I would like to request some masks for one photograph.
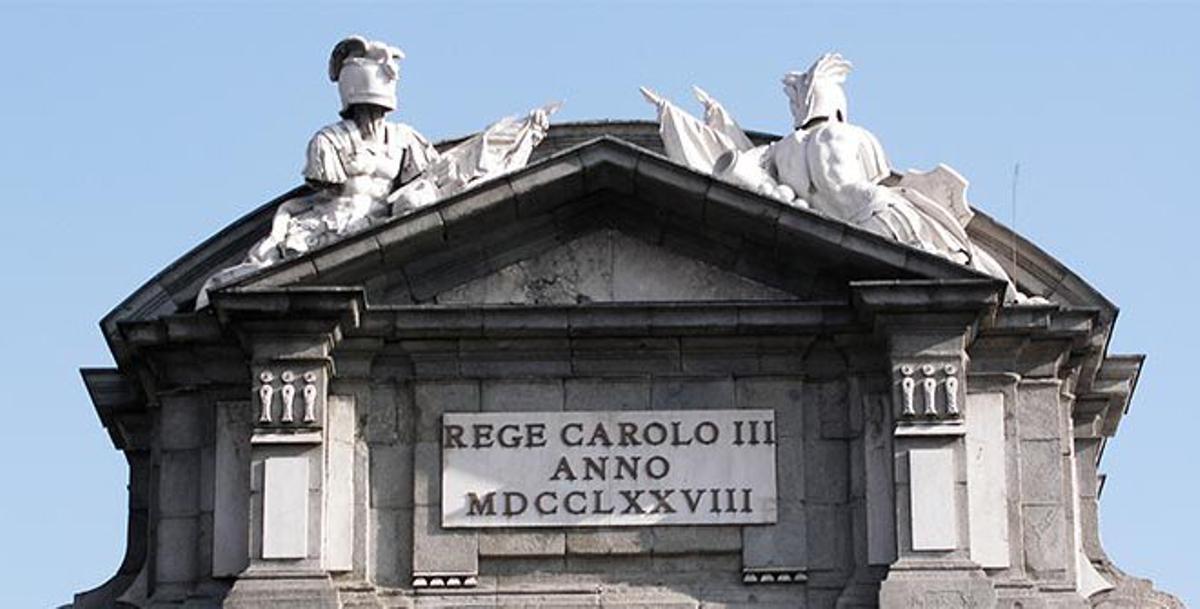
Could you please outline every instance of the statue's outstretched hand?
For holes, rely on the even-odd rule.
[[[703,105],[706,114],[710,113],[716,108],[721,108],[721,105],[713,97],[700,87],[693,85],[692,90],[697,100]]]
[[[667,102],[665,99],[654,91],[644,86],[639,88],[639,90],[645,99],[650,103],[661,109]]]

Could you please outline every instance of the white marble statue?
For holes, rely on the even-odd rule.
[[[645,87],[641,93],[657,108],[664,147],[670,158],[695,169],[794,206],[811,209],[987,273],[1008,282],[1007,303],[1036,301],[1020,293],[1001,266],[986,252],[972,244],[964,228],[974,215],[965,199],[966,180],[944,164],[929,172],[896,173],[889,164],[880,142],[868,131],[847,121],[847,99],[842,86],[852,66],[837,53],[823,54],[806,72],[790,72],[782,79],[794,119],[794,131],[776,142],[756,148],[722,106],[701,89],[695,91],[706,112],[701,121]]]
[[[449,150],[440,153],[422,135],[408,125],[387,121],[386,114],[397,107],[396,87],[399,76],[398,61],[405,55],[393,46],[355,36],[340,41],[331,52],[328,77],[337,84],[342,104],[342,120],[319,130],[309,142],[303,176],[315,192],[284,202],[276,209],[269,234],[249,250],[244,262],[218,272],[208,279],[197,296],[197,309],[207,305],[209,292],[283,260],[305,254],[389,217],[404,214],[469,188],[489,178],[523,167],[548,130],[550,116],[560,107],[557,103],[535,109],[523,118],[507,117]]]

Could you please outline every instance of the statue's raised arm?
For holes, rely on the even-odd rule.
[[[750,149],[752,145],[748,138],[719,103],[698,87],[694,89],[705,108],[705,120],[701,121],[649,88],[640,87],[643,97],[656,108],[664,147],[669,157],[702,172],[711,173],[718,158],[730,151]]]
[[[806,207],[892,239],[947,258],[1008,282],[1008,302],[1025,302],[1031,299],[1020,293],[997,261],[970,241],[965,228],[973,215],[965,198],[966,181],[949,167],[941,166],[930,172],[897,173],[890,165],[879,141],[867,129],[849,123],[848,102],[843,85],[853,66],[838,53],[827,53],[818,58],[806,71],[786,73],[783,82],[793,117],[793,132],[770,145],[748,148],[738,144],[721,130],[728,113],[701,91],[700,98],[706,107],[706,121],[700,122],[660,97],[643,92],[659,109],[660,130],[667,154],[676,161],[761,194],[769,195],[798,207]]]
[[[708,173],[759,193],[802,206],[804,201],[795,201],[795,193],[777,183],[768,165],[769,146],[755,146],[725,108],[705,91],[693,86],[693,92],[704,107],[704,121],[699,120],[650,89],[643,87],[639,90],[647,101],[656,107],[664,149],[669,158],[701,172]]]

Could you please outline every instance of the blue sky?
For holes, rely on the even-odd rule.
[[[60,3],[43,6],[0,3],[0,56],[5,57],[0,105],[0,209],[8,226],[0,240],[4,272],[0,319],[7,321],[0,353],[1,416],[9,431],[0,446],[5,492],[1,503],[0,606],[53,606],[111,576],[124,548],[125,464],[98,424],[76,369],[112,363],[95,322],[157,270],[245,212],[298,183],[305,142],[314,130],[336,118],[336,92],[324,76],[327,53],[338,38],[357,31],[405,49],[399,118],[436,140],[477,130],[496,118],[560,98],[567,103],[555,120],[653,117],[636,88],[646,84],[683,103],[693,82],[723,101],[746,128],[785,131],[791,120],[778,78],[789,69],[804,69],[821,51],[839,50],[857,65],[848,83],[852,119],[874,131],[900,169],[948,162],[971,180],[972,203],[1008,223],[1013,165],[1020,162],[1017,228],[1123,307],[1111,350],[1150,354],[1131,412],[1101,465],[1109,477],[1102,504],[1102,531],[1107,551],[1123,567],[1200,606],[1198,499],[1193,432],[1200,420],[1194,397],[1197,281],[1195,184],[1200,100],[1200,8],[1189,4],[1047,3],[964,4],[636,3],[236,4]]]

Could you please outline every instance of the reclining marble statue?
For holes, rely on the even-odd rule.
[[[472,187],[488,179],[525,166],[534,148],[542,141],[549,126],[549,118],[560,106],[556,103],[534,109],[523,118],[507,117],[443,153],[410,126],[386,120],[386,115],[397,107],[398,61],[405,57],[401,50],[384,43],[353,36],[338,42],[329,59],[329,78],[336,83],[342,104],[342,120],[319,130],[309,141],[303,176],[315,192],[282,202],[276,209],[269,234],[250,249],[243,262],[218,272],[207,280],[197,298],[197,309],[207,306],[209,291],[231,284],[265,267],[305,254],[387,218],[402,215]]]
[[[990,255],[972,243],[965,230],[974,215],[965,199],[966,180],[944,164],[931,171],[896,173],[889,164],[879,141],[868,130],[848,122],[848,101],[842,86],[853,66],[839,54],[827,53],[818,58],[807,71],[786,73],[783,82],[794,120],[794,132],[768,145],[755,146],[721,104],[698,87],[694,90],[705,111],[703,121],[694,117],[648,88],[641,88],[643,96],[657,108],[661,135],[667,155],[673,160],[723,180],[801,208],[813,210],[898,241],[950,259],[1007,282],[1006,303],[1046,302],[1020,293],[1001,265]]]

